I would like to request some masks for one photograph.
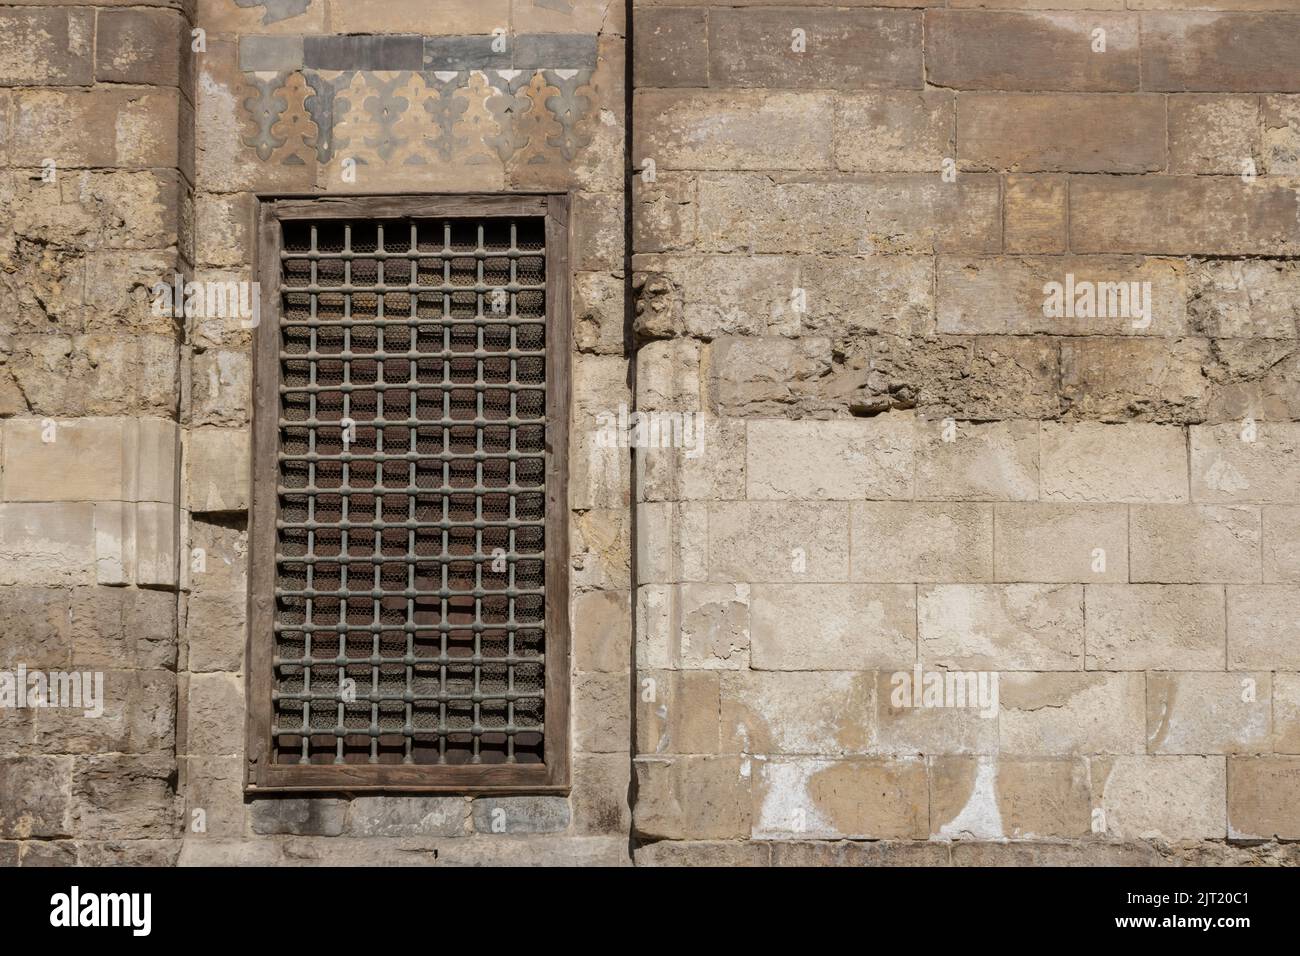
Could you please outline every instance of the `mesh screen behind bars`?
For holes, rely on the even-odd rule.
[[[486,219],[285,222],[283,226],[280,409],[273,730],[276,763],[542,763],[544,636],[545,251],[543,218]]]

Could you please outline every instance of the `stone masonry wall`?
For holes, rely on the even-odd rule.
[[[107,670],[103,719],[6,710],[0,729],[0,862],[257,863],[628,862],[631,633],[630,458],[595,453],[594,417],[629,403],[624,260],[624,4],[610,0],[196,0],[112,0],[73,5],[52,1],[0,7],[0,409],[4,455],[0,492],[0,668]],[[320,796],[246,799],[243,792],[251,334],[237,319],[156,317],[150,307],[155,283],[252,281],[255,195],[551,190],[571,193],[574,415],[570,490],[574,637],[572,795],[496,799]],[[40,178],[45,159],[55,162],[56,179]]]
[[[162,277],[188,270],[192,261],[193,101],[189,56],[189,12],[180,2],[9,4],[0,9],[0,409],[3,419],[0,476],[0,669],[100,671],[104,676],[104,716],[88,720],[76,711],[5,709],[0,717],[0,860],[26,865],[174,860],[180,817],[176,760],[178,552],[184,331],[171,319],[150,313],[147,290]]]
[[[10,0],[0,11],[0,669],[103,671],[104,716],[28,708],[0,711],[0,864],[679,864],[1300,863],[1300,11],[1293,0],[633,0],[558,0]],[[159,281],[251,281],[257,196],[549,190],[572,194],[573,413],[570,455],[573,791],[567,797],[249,796],[243,791],[251,333],[236,320],[159,317],[150,300]],[[938,675],[998,693],[984,708],[897,696],[905,681]],[[631,450],[607,439],[627,408],[641,414]],[[632,52],[631,131],[624,71]]]
[[[858,3],[638,0],[634,18],[634,222],[638,411],[699,418],[704,448],[638,448],[636,858],[639,863],[1295,862],[1300,829],[1300,341],[1300,14],[1288,0],[884,0]],[[998,677],[999,699],[991,708],[922,706],[894,693],[919,671]],[[1051,310],[1051,284],[1138,283],[1151,308],[1123,310],[1118,287],[1100,286],[1102,307]]]

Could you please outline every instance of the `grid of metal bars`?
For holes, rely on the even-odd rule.
[[[279,411],[272,724],[275,764],[533,764],[543,762],[545,631],[546,252],[542,217],[305,221],[282,223]]]

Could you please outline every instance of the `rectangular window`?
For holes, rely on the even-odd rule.
[[[258,234],[262,320],[256,331],[248,680],[250,789],[545,790],[567,787],[569,663],[567,625],[568,222],[566,196],[337,198],[262,201]]]

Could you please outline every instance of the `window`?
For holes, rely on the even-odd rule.
[[[551,196],[263,199],[258,218],[262,321],[256,328],[248,677],[250,790],[562,790],[568,783],[567,490],[568,356],[567,199]]]

